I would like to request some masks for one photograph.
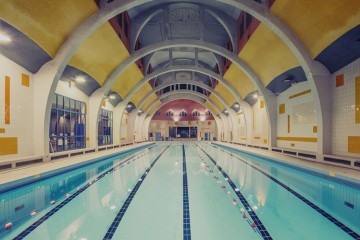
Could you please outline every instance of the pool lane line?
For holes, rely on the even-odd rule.
[[[237,156],[217,147],[213,146],[213,147],[218,149],[243,162],[255,169],[282,187],[291,193],[299,199],[319,213],[338,227],[346,233],[355,239],[360,240],[360,235],[355,232],[344,224],[331,215],[303,196],[294,190],[278,180],[262,170],[250,163],[244,160]]]
[[[218,169],[222,174],[224,177],[228,179],[228,181],[227,181],[232,188],[239,199],[247,210],[249,215],[253,221],[256,225],[256,227],[259,231],[261,236],[264,240],[271,240],[273,239],[255,212],[247,201],[245,197],[242,195],[240,191],[234,191],[237,187],[231,179],[227,174],[217,163],[208,153],[204,151],[204,149],[199,146],[198,146],[213,163]]]
[[[139,180],[133,189],[121,208],[110,226],[107,231],[103,239],[104,240],[111,240],[117,229],[121,221],[132,201],[135,195],[146,177],[152,168],[163,154],[170,146],[169,144],[156,158],[151,164],[140,178]]]
[[[242,215],[243,213],[243,217],[247,222],[253,229],[255,233],[259,235],[259,237],[262,237],[260,232],[256,227],[252,226],[253,222],[246,216],[245,211],[248,212],[245,208],[246,207],[242,208],[239,204],[239,203],[234,204],[234,199],[230,192],[222,187],[221,187],[222,189],[226,194],[229,199],[233,201],[233,205],[239,210]],[[221,184],[223,182],[220,180],[218,180],[218,178],[214,172],[213,170],[210,170],[210,166],[208,164],[202,157],[203,156],[198,155],[198,157],[202,160],[201,162],[205,164],[206,162],[206,170],[208,174],[213,176],[214,180],[216,180],[218,184]],[[225,179],[226,182],[229,180]],[[236,193],[236,190],[235,191]]]
[[[186,240],[191,240],[191,236],[190,217],[189,205],[188,190],[187,172],[186,161],[186,157],[185,146],[183,143],[182,147],[183,151],[183,239]]]
[[[23,239],[29,234],[43,223],[63,207],[71,201],[77,196],[91,186],[92,186],[92,184],[96,182],[108,174],[113,172],[121,168],[127,163],[128,163],[133,159],[134,159],[138,156],[139,159],[139,155],[144,151],[149,149],[151,148],[147,148],[138,153],[135,153],[133,156],[129,157],[109,170],[103,173],[82,187],[80,187],[72,194],[64,200],[58,205],[36,221],[28,227],[15,237],[14,236],[13,240],[18,240]]]

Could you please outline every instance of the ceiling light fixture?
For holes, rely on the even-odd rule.
[[[132,106],[133,105],[129,104],[128,103],[127,108],[131,108]]]
[[[258,99],[259,97],[258,93],[255,93],[251,96],[255,99]]]
[[[86,80],[84,76],[76,76],[75,79],[77,82],[82,83],[86,82]]]
[[[109,98],[113,100],[116,99],[116,95],[115,94],[111,94],[110,93]]]
[[[239,108],[240,106],[237,102],[234,106],[235,108]]]
[[[3,33],[0,33],[0,43],[8,43],[12,41],[10,37],[7,35]]]

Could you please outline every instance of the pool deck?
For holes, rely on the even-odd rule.
[[[79,156],[37,164],[25,167],[6,170],[0,172],[0,184],[3,184],[29,177],[35,177],[44,173],[73,165],[74,164],[82,163],[104,156],[128,151],[151,143],[149,142],[129,146],[125,146],[119,149],[115,149],[97,152]],[[353,179],[360,180],[360,170],[351,169],[313,161],[301,159],[281,154],[259,149],[255,149],[227,143],[220,142],[216,142],[217,144],[237,149],[251,153],[260,154],[286,162],[295,164],[317,170],[329,172],[329,175],[336,176],[341,176]]]
[[[20,167],[13,169],[8,170],[0,171],[0,184],[5,184],[14,181],[30,177],[34,177],[39,176],[44,173],[66,167],[76,164],[83,163],[108,155],[116,154],[128,151],[137,148],[151,144],[151,141],[142,143],[126,146],[120,148],[112,149],[104,151],[100,151],[83,155],[76,156],[68,158],[60,159],[42,163],[32,165],[24,167]]]
[[[318,162],[310,160],[307,160],[286,155],[265,150],[251,148],[233,144],[221,142],[215,142],[216,144],[221,145],[228,147],[251,153],[263,155],[267,157],[273,158],[284,162],[289,163],[295,164],[299,166],[302,166],[316,170],[328,172],[332,176],[340,176],[353,179],[360,181],[360,170],[352,169],[344,167],[332,165],[330,164]]]

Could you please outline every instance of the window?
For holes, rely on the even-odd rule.
[[[171,111],[166,112],[166,116],[174,116],[174,115],[173,111],[169,110]]]
[[[200,113],[198,111],[194,111],[192,114],[192,116],[200,116]]]
[[[212,116],[212,113],[210,111],[206,111],[206,116]]]
[[[58,152],[82,148],[85,148],[86,132],[86,103],[72,99],[61,95],[55,94],[52,105],[50,120],[49,137],[50,135],[50,152]]]
[[[162,114],[158,111],[156,111],[155,116],[160,116]]]
[[[98,120],[98,146],[109,145],[113,143],[113,133],[112,135],[113,129],[113,112],[108,110],[102,109],[101,108]]]
[[[181,117],[186,117],[187,116],[187,112],[185,111],[181,111],[179,115]]]

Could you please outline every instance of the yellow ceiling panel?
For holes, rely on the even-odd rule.
[[[153,114],[161,104],[160,100],[159,102],[158,100],[151,108],[148,112],[149,115]]]
[[[243,71],[236,66],[237,65],[232,64],[228,70],[226,72],[224,76],[224,80],[225,78],[239,94],[243,99],[251,92],[257,89],[255,87],[252,82]]]
[[[147,95],[148,93],[152,91],[152,90],[151,86],[147,83],[143,85],[136,93],[131,99],[130,101],[137,106],[140,101],[141,101],[143,97]]]
[[[210,111],[213,115],[217,115],[218,113],[218,111],[216,111],[212,104],[207,101],[204,103],[204,104],[209,111],[210,109]]]
[[[71,65],[87,73],[93,77],[101,86],[110,74],[123,60],[129,56],[129,54],[122,42],[119,38],[116,33],[108,22],[106,23],[89,36],[89,38],[81,45],[72,58],[69,63]]]
[[[25,34],[33,40],[51,56],[54,57],[63,43],[70,35],[84,20],[88,18],[98,10],[98,8],[94,0],[64,0],[58,1],[36,0],[13,0],[9,1],[0,1],[0,18],[13,26]]]
[[[276,77],[282,73],[292,68],[299,66],[299,64],[297,60],[293,54],[280,38],[264,25],[261,23],[238,56],[247,63],[250,67],[258,76],[265,86],[269,83]]]
[[[348,31],[356,26],[360,23],[360,0],[345,0],[341,1],[337,0],[304,0],[298,1],[280,0],[276,0],[271,8],[271,12],[276,15],[290,27],[301,41],[309,50],[314,59],[323,50],[338,38]]]
[[[224,104],[214,95],[212,93],[209,97],[209,99],[211,99],[216,106],[221,110],[225,109],[225,108]]]
[[[122,98],[125,98],[131,89],[143,78],[143,74],[142,73],[139,69],[136,64],[132,64],[118,79],[114,84],[112,88],[112,90],[113,90],[119,93]]]
[[[142,107],[143,110],[147,109],[152,102],[157,99],[157,95],[156,94],[152,94],[151,97],[148,98],[144,103]]]
[[[225,85],[220,82],[219,82],[215,88],[215,92],[217,93],[224,98],[224,100],[231,106],[234,102],[235,104],[236,100],[232,93],[225,87]]]

